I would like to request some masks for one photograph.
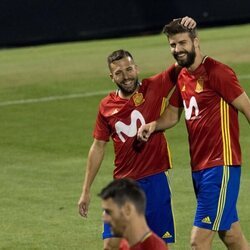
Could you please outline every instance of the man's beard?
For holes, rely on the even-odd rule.
[[[186,51],[185,51],[174,53],[173,54],[174,57],[180,66],[189,68],[194,62],[195,60],[196,54],[194,46],[193,46],[191,51],[190,52]],[[187,56],[186,55],[186,59],[181,59],[177,56],[180,54],[183,54],[184,52]]]
[[[132,87],[130,88],[128,88],[121,83],[117,84],[119,83],[116,83],[118,87],[123,94],[124,96],[128,96],[134,93],[137,88],[137,87],[139,84],[138,78],[136,78]]]

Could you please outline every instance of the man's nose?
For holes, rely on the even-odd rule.
[[[176,52],[180,52],[181,51],[181,47],[182,46],[176,45],[174,49],[175,51]]]
[[[125,70],[123,73],[123,78],[127,80],[128,78],[128,74]]]

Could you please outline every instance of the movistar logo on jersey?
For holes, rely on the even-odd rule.
[[[145,120],[141,113],[139,111],[135,110],[133,110],[130,116],[131,118],[131,123],[127,125],[124,123],[120,121],[116,122],[115,124],[115,128],[117,133],[119,137],[122,142],[125,142],[125,139],[123,135],[124,134],[129,137],[133,137],[136,136],[137,132],[137,123],[138,119],[141,123],[141,125],[143,125],[145,124]]]
[[[204,223],[208,224],[212,224],[212,223],[209,216],[208,216],[202,219],[203,224]]]
[[[183,103],[185,111],[185,116],[186,120],[194,119],[198,118],[199,112],[199,108],[195,97],[193,96],[192,96],[189,103],[189,107],[188,108],[184,99],[183,102]],[[192,117],[193,110],[194,108],[194,115],[196,115]]]

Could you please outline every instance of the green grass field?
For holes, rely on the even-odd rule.
[[[97,195],[101,188],[112,179],[113,161],[112,142],[109,146],[99,174],[94,183],[92,190],[92,199],[88,219],[84,220],[78,214],[77,202],[80,195],[87,153],[92,140],[92,131],[99,101],[105,95],[97,93],[101,91],[107,92],[115,87],[109,79],[106,58],[112,51],[122,48],[129,50],[134,56],[141,72],[140,77],[146,77],[161,71],[173,62],[164,34],[151,36],[60,44],[4,50],[0,51],[0,184],[1,199],[0,210],[0,249],[73,249],[96,250],[102,249],[102,241],[100,237],[102,229],[100,201]],[[186,130],[183,121],[174,128],[166,132],[172,152],[174,168],[171,172],[171,180],[177,229],[177,242],[172,249],[179,250],[189,249],[189,238],[195,207],[195,200],[191,180]],[[204,29],[199,32],[203,52],[233,67],[246,91],[250,96],[250,24],[223,28]],[[250,141],[249,124],[240,113],[241,142],[244,162],[242,172],[242,180],[238,208],[242,227],[250,242],[250,201],[249,197],[250,185]],[[217,250],[225,249],[216,237],[213,249]],[[60,96],[62,98],[42,99],[41,98]],[[82,94],[77,98],[74,94]]]

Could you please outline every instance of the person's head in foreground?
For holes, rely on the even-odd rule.
[[[109,223],[115,236],[123,237],[125,232],[130,226],[131,221],[137,217],[144,217],[146,201],[145,194],[141,189],[136,182],[130,179],[120,179],[113,181],[104,188],[99,195],[102,199],[103,217],[104,222]]]
[[[123,240],[120,245],[120,249],[127,249],[131,250],[136,249],[150,249],[167,250],[168,248],[164,241],[154,233],[149,228],[145,218],[145,214],[146,198],[144,192],[135,181],[130,179],[125,178],[123,179],[117,179],[113,181],[104,188],[99,195],[102,199],[103,217],[104,222],[110,224],[113,232],[114,236],[119,237],[125,238],[128,242],[122,247]]]

